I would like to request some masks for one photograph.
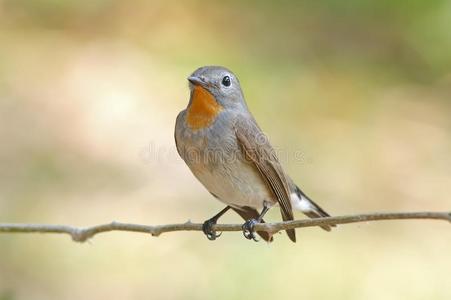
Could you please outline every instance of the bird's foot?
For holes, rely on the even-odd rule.
[[[258,222],[256,219],[249,219],[251,220],[247,220],[242,226],[243,234],[245,238],[251,240],[251,239],[257,242],[258,242],[258,240],[256,236],[254,230],[254,226],[259,223]]]
[[[217,222],[217,220],[215,217],[204,222],[202,226],[202,230],[209,240],[214,240],[219,237],[220,237],[222,233],[217,234],[215,230],[213,228],[213,224],[214,226]]]

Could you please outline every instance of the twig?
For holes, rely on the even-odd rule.
[[[158,236],[163,233],[178,231],[202,231],[202,224],[198,223],[193,223],[189,222],[179,224],[157,225],[153,226],[147,225],[132,224],[115,222],[83,228],[61,225],[29,224],[22,224],[0,223],[0,233],[58,233],[69,234],[75,242],[84,242],[90,238],[98,234],[111,231],[126,231],[133,232],[148,233],[154,236]],[[442,220],[451,222],[451,212],[411,212],[407,213],[381,213],[363,214],[311,219],[298,220],[283,222],[257,224],[254,230],[275,233],[287,229],[337,224],[344,224],[373,221],[390,220],[421,219]],[[218,224],[213,227],[218,231],[241,231],[242,224]]]

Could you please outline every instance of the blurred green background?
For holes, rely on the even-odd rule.
[[[379,211],[450,210],[451,204],[451,1],[262,1],[146,1],[0,0],[0,222],[31,222],[85,226],[114,221],[153,224],[206,220],[223,207],[198,183],[176,153],[173,137],[174,118],[188,103],[187,76],[199,66],[213,64],[229,66],[239,77],[250,108],[280,154],[286,169],[309,195],[334,215]],[[451,299],[451,237],[449,223],[426,221],[395,221],[341,226],[330,234],[315,228],[298,230],[298,244],[292,244],[285,235],[277,235],[274,244],[248,242],[240,233],[226,233],[213,243],[198,232],[169,233],[157,238],[141,234],[117,233],[102,234],[85,244],[75,244],[66,236],[34,235],[0,235],[0,299],[288,299]],[[231,213],[222,220],[235,223],[243,220]],[[267,219],[280,220],[279,211],[273,210]]]

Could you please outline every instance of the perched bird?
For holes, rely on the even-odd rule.
[[[270,208],[279,204],[283,221],[293,220],[293,208],[302,212],[310,218],[329,217],[326,212],[303,193],[300,189],[284,171],[273,148],[248,109],[237,77],[227,68],[216,66],[206,66],[198,69],[188,77],[190,92],[190,99],[187,108],[179,113],[176,120],[175,139],[178,152],[195,176],[212,195],[227,205],[222,211],[203,223],[203,231],[211,241],[219,236],[212,227],[227,210],[232,209],[247,221],[242,226],[245,238],[257,240],[254,234],[254,225],[263,221],[263,217]],[[265,241],[272,241],[272,236],[267,232],[257,232]],[[294,229],[285,230],[294,243],[296,238]],[[323,229],[330,231],[330,226],[324,225]]]

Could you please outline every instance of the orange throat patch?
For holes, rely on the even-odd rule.
[[[195,86],[192,92],[191,97],[191,101],[189,106],[187,110],[187,124],[191,129],[196,130],[205,128],[211,125],[223,108],[215,99],[213,95],[205,89],[199,86]]]

